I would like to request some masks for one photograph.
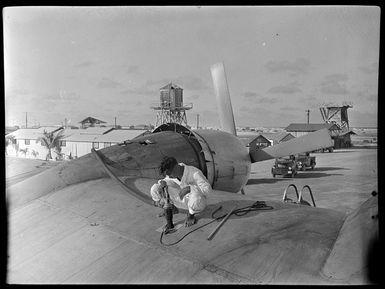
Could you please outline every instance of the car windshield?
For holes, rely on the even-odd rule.
[[[285,158],[280,158],[276,159],[276,163],[291,163],[292,161],[293,160],[288,157],[283,157]]]

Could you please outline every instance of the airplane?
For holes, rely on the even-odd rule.
[[[249,152],[237,136],[224,64],[219,62],[210,67],[220,116],[221,130],[189,129],[181,125],[170,123],[159,126],[152,133],[92,152],[80,158],[66,162],[7,188],[6,198],[9,215],[8,283],[65,283],[98,283],[102,284],[139,283],[194,283],[299,284],[366,284],[368,244],[378,235],[378,225],[371,217],[378,211],[377,197],[373,196],[348,216],[339,211],[311,206],[294,185],[296,195],[293,200],[285,196],[283,201],[256,201],[255,197],[245,195],[243,189],[248,180],[252,163],[314,150],[333,145],[326,128],[267,148]],[[192,227],[180,229],[176,233],[164,236],[161,229],[165,219],[159,218],[150,196],[150,188],[160,177],[158,167],[164,156],[174,156],[178,161],[201,169],[214,189],[208,200],[208,206],[198,217],[198,223]],[[182,213],[187,209],[183,203],[175,203]],[[220,220],[222,228],[210,239],[214,231]],[[230,215],[232,210],[238,210],[238,214]],[[181,223],[176,214],[175,223]]]

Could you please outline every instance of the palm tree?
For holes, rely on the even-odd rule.
[[[25,158],[28,151],[29,151],[28,148],[24,148],[26,149],[20,149],[20,151],[23,155],[24,153]]]
[[[35,157],[36,159],[39,154],[39,152],[34,150],[31,151],[33,152],[31,152],[34,157]]]
[[[64,137],[63,132],[64,131],[61,131],[55,134],[54,132],[48,132],[44,130],[43,135],[36,140],[36,143],[40,142],[42,146],[46,147],[48,151],[46,158],[46,160],[52,159],[51,149],[55,149],[55,151],[59,152],[61,151],[60,142],[63,137]]]
[[[11,145],[14,149],[16,152],[17,154],[19,150],[19,145],[17,143],[16,139],[14,135],[9,135],[5,137],[5,146]]]

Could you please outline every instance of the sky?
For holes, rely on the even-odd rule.
[[[186,112],[189,125],[195,126],[198,113],[200,127],[220,127],[210,68],[214,63],[224,62],[236,125],[240,127],[285,127],[292,123],[307,123],[307,109],[310,123],[323,123],[319,107],[328,103],[339,105],[348,102],[354,106],[348,110],[350,127],[377,127],[379,51],[380,23],[380,8],[375,6],[173,6],[145,7],[138,6],[110,7],[8,7],[3,9],[5,105],[5,125],[25,125],[26,115],[29,125],[58,125],[68,119],[72,125],[79,126],[79,122],[90,115],[113,125],[116,120],[119,125],[155,124],[157,114],[150,107],[160,102],[160,88],[171,82],[183,88],[183,102],[194,106]]]

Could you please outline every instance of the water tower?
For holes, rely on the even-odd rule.
[[[159,126],[166,123],[176,123],[181,125],[188,126],[187,123],[186,110],[190,110],[192,107],[192,103],[187,104],[183,105],[183,89],[180,87],[172,83],[171,83],[161,88],[160,89],[160,103],[151,106],[151,108],[155,110],[157,115],[155,127]]]
[[[349,127],[348,112],[347,113],[348,108],[352,108],[353,107],[352,103],[345,102],[341,105],[329,104],[325,104],[322,106],[320,108],[321,115],[323,119],[326,123],[333,123],[338,125],[341,129],[341,133],[344,133],[349,131]]]

